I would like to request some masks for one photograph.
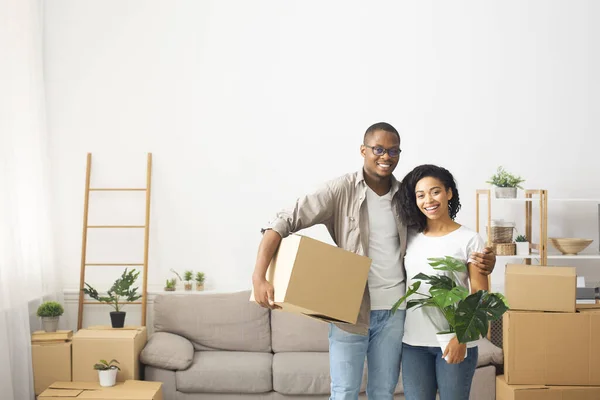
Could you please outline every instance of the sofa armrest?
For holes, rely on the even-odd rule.
[[[143,364],[167,370],[186,370],[192,363],[195,351],[191,342],[187,339],[178,335],[166,332],[157,332],[152,335],[140,355],[140,359]]]

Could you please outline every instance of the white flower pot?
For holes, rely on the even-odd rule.
[[[441,333],[436,334],[436,337],[441,349],[442,353],[442,355],[445,351],[447,346],[451,340],[455,337],[456,337],[456,333],[452,332],[454,333],[447,333],[439,334]],[[465,359],[467,356],[467,352],[465,352]],[[447,356],[443,358],[447,361]]]
[[[115,385],[118,371],[115,367],[111,369],[107,370],[100,370],[98,371],[99,375],[99,381],[101,386],[106,387],[110,387]]]
[[[530,254],[529,242],[515,242],[516,244],[516,255],[526,256]]]
[[[45,332],[56,332],[58,327],[59,317],[41,317],[42,321],[42,325]]]
[[[495,197],[498,198],[516,198],[517,196],[517,188],[515,187],[495,187]]]

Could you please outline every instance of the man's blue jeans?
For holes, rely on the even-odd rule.
[[[405,315],[405,310],[398,310],[393,316],[389,310],[376,310],[370,312],[370,328],[367,336],[349,333],[331,324],[329,334],[330,367],[331,381],[331,400],[357,400],[363,376],[365,357],[367,358],[368,374],[367,395],[370,400],[389,400],[393,398],[393,394],[399,378]]]
[[[404,392],[407,400],[434,400],[438,389],[442,400],[468,400],[472,381],[477,364],[478,356],[478,347],[467,348],[467,358],[458,364],[449,364],[443,359],[440,347],[432,347],[412,346],[404,344],[402,360],[402,373]]]

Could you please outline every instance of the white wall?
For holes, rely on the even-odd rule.
[[[45,4],[45,72],[52,150],[58,256],[68,290],[78,288],[86,152],[94,153],[93,186],[144,186],[145,152],[154,152],[149,283],[159,289],[172,268],[202,270],[207,273],[207,289],[232,290],[249,288],[261,227],[275,211],[327,179],[361,168],[362,160],[358,151],[364,130],[375,121],[389,121],[401,132],[403,153],[396,175],[400,177],[419,163],[438,163],[456,174],[464,205],[458,221],[475,227],[475,189],[489,187],[485,182],[499,164],[527,178],[526,187],[548,189],[551,197],[600,197],[598,162],[600,39],[600,3],[589,1],[531,1],[375,2],[337,1],[320,2],[242,1],[88,1],[54,0]],[[144,221],[142,194],[94,194],[89,223],[135,223]],[[598,249],[597,205],[573,205],[550,208],[550,235],[592,237]],[[89,240],[90,261],[132,261],[141,259],[142,233],[93,233]],[[121,271],[90,266],[88,279],[103,288]],[[581,270],[598,278],[596,267],[588,262]],[[326,240],[325,230],[315,229],[310,234]],[[505,212],[515,216],[523,210],[520,204]]]

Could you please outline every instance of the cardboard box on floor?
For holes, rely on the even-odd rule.
[[[557,386],[535,385],[509,385],[506,381],[504,375],[496,376],[496,400],[596,400],[600,399],[600,387],[594,386]]]
[[[83,399],[106,400],[162,400],[162,382],[141,381],[128,380],[123,383],[119,383],[112,387],[101,387],[99,383],[85,382],[55,382],[37,398],[39,400],[64,400]]]
[[[92,366],[102,359],[109,361],[113,359],[118,360],[120,369],[116,378],[118,382],[141,378],[141,372],[139,358],[141,352],[147,341],[147,332],[146,327],[130,327],[113,329],[108,327],[92,327],[79,330],[73,337],[73,368],[72,381],[77,382],[98,382],[98,373]]]
[[[364,293],[371,264],[370,259],[308,237],[293,234],[283,239],[267,271],[267,280],[274,285],[274,302],[286,311],[302,314],[322,320],[356,323]],[[254,302],[254,291],[250,299]]]
[[[600,357],[600,312],[563,313],[508,311],[503,317],[504,376],[508,384],[543,385],[565,385],[600,386],[600,369],[596,364]]]
[[[58,331],[54,333],[48,333],[41,331],[37,331],[32,334],[32,364],[35,394],[38,395],[42,392],[55,381],[71,381],[72,371],[72,342],[71,344],[72,331]]]
[[[505,275],[505,285],[506,291],[505,295],[510,306],[511,310],[536,311],[576,312],[576,271],[574,267],[566,267],[519,265],[512,264],[506,266]]]

